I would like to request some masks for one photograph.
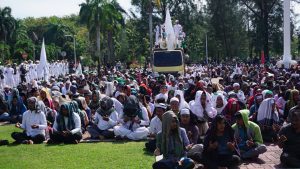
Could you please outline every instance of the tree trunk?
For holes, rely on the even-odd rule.
[[[263,24],[264,28],[264,35],[263,37],[264,41],[263,46],[264,44],[264,54],[267,62],[271,61],[270,60],[269,55],[269,32],[268,17],[269,17],[268,15],[268,11],[264,10],[264,15],[263,19],[265,20],[263,20],[264,26]]]
[[[108,56],[107,60],[109,64],[112,64],[113,60],[112,53],[112,32],[110,29],[107,33],[107,39],[108,45],[107,43],[108,47]]]
[[[100,49],[101,51],[100,44],[100,37],[101,39],[100,34],[100,24],[96,26],[96,55],[98,59],[98,74],[100,74],[101,62],[101,54]]]

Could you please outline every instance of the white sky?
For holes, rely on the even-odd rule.
[[[68,15],[73,14],[78,14],[80,9],[79,4],[83,2],[85,2],[85,0],[0,0],[0,7],[3,8],[4,6],[8,6],[12,8],[12,15],[17,18],[35,17],[52,16],[54,15],[59,17]],[[294,9],[295,13],[299,15],[297,19],[297,25],[300,25],[300,4],[298,4],[292,3],[291,8]],[[128,11],[131,7],[131,3],[130,5],[131,0],[118,0],[118,1],[123,8]],[[201,1],[206,1],[204,0],[198,0]]]
[[[55,15],[56,16],[63,16],[73,14],[78,14],[80,9],[79,4],[86,1],[84,0],[0,0],[0,7],[3,8],[4,6],[8,6],[12,8],[12,15],[17,18],[36,17],[51,16]],[[129,10],[131,6],[130,4],[131,0],[117,0],[124,9]]]

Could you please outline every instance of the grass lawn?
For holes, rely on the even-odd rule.
[[[37,145],[16,145],[0,146],[0,169],[20,169],[24,168],[37,169],[75,169],[73,168],[84,169],[88,168],[97,169],[148,169],[152,168],[152,164],[154,161],[154,156],[145,152],[144,150],[144,142],[104,142],[100,143],[81,143],[77,145],[49,145],[45,144]],[[6,126],[0,126],[0,139],[8,139],[10,143],[14,141],[9,135],[14,131],[22,131],[16,128],[12,125],[8,125]]]

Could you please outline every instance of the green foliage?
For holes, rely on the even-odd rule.
[[[208,38],[208,50],[209,60],[221,62],[235,58],[244,60],[255,59],[259,59],[261,50],[265,50],[265,54],[274,58],[282,55],[283,51],[282,23],[283,19],[282,1],[278,0],[263,1],[257,0],[207,0],[206,6],[194,0],[161,0],[161,6],[156,6],[155,1],[143,0],[130,0],[135,9],[128,14],[123,10],[116,0],[87,0],[80,5],[80,10],[79,15],[73,15],[60,18],[56,17],[28,18],[17,20],[11,16],[11,9],[7,7],[0,8],[0,59],[10,59],[16,61],[22,61],[21,56],[22,53],[28,53],[29,59],[39,59],[42,40],[44,38],[46,43],[47,53],[49,60],[63,59],[74,60],[74,49],[73,38],[65,35],[75,35],[77,58],[82,58],[83,65],[94,65],[98,62],[105,66],[114,64],[118,60],[127,63],[137,61],[142,63],[150,60],[149,13],[153,11],[153,27],[164,23],[165,15],[168,5],[173,21],[179,20],[186,34],[187,52],[190,62],[201,62],[205,60],[206,34]],[[295,32],[295,15],[292,18],[292,55],[295,56],[299,55],[300,47],[299,37]],[[64,59],[61,55],[61,51],[65,51],[67,55]]]
[[[14,32],[16,28],[16,20],[12,17],[11,12],[11,8],[9,7],[3,7],[5,8],[0,8],[0,41],[4,41],[5,43],[9,42],[12,38]]]
[[[5,63],[6,63],[6,60],[9,59],[10,53],[10,46],[5,43],[0,41],[0,62]]]

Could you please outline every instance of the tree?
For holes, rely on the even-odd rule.
[[[122,28],[123,30],[125,26],[125,22],[123,17],[122,14],[126,14],[126,11],[119,5],[117,1],[114,0],[110,3],[106,3],[103,7],[103,29],[107,34],[107,46],[108,56],[107,61],[111,64],[113,64],[115,60],[114,41],[113,36],[116,35],[117,31],[121,31]]]
[[[11,12],[11,8],[9,7],[3,7],[5,8],[0,8],[0,41],[4,41],[6,43],[12,39],[13,33],[15,29],[16,23],[15,19],[12,17]]]
[[[270,45],[269,47],[270,35],[270,28],[274,23],[275,22],[271,22],[271,18],[278,17],[278,13],[280,15],[279,13],[282,13],[282,5],[280,0],[240,0],[241,4],[245,6],[252,12],[256,22],[254,22],[256,30],[256,34],[260,36],[258,38],[257,36],[257,41],[262,41],[258,43],[262,46],[260,46],[260,51],[264,51],[265,56],[267,61],[269,61],[270,60],[269,55]],[[278,22],[282,24],[282,21]]]
[[[86,0],[86,2],[81,4],[80,5],[80,12],[79,14],[80,18],[80,22],[86,24],[89,31],[89,36],[91,40],[94,34],[96,34],[96,55],[98,58],[98,62],[100,66],[101,55],[100,44],[101,37],[100,36],[101,22],[103,14],[103,5],[105,4],[106,0]]]
[[[243,16],[241,12],[238,8],[238,3],[233,0],[224,1],[220,0],[208,0],[208,11],[210,19],[210,23],[213,31],[209,31],[210,38],[213,37],[214,42],[220,42],[216,45],[219,46],[220,44],[221,49],[217,49],[223,51],[226,58],[239,57],[247,58],[247,52],[243,50],[247,45],[245,27],[246,27],[242,17]],[[216,52],[212,53],[216,56],[217,54]]]

